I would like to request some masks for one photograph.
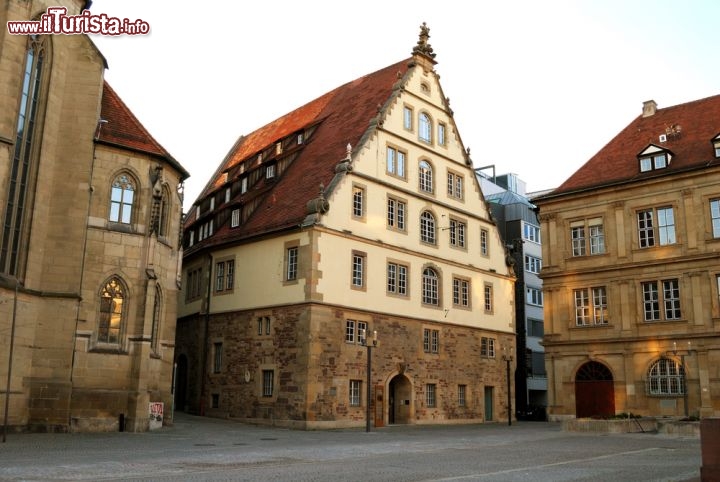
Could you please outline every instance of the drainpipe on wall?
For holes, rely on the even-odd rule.
[[[200,376],[201,380],[200,401],[200,415],[204,417],[205,411],[205,406],[206,396],[205,392],[207,367],[208,353],[209,349],[208,344],[209,336],[210,306],[212,282],[212,276],[213,258],[211,252],[208,255],[208,265],[207,284],[205,310],[205,329],[202,355],[201,372]]]

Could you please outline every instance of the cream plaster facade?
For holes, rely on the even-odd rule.
[[[471,163],[465,151],[430,60],[418,54],[381,111],[381,119],[365,130],[360,143],[346,153],[322,194],[328,208],[309,212],[305,222],[280,232],[236,240],[229,239],[204,248],[202,242],[188,248],[183,269],[183,292],[180,296],[177,351],[180,379],[178,408],[210,415],[310,429],[355,426],[366,424],[367,350],[356,333],[348,334],[348,323],[377,333],[378,345],[372,348],[372,418],[375,426],[391,423],[455,423],[507,419],[507,384],[502,349],[514,354],[513,274],[506,264],[506,252],[482,196]],[[438,303],[423,303],[423,270],[431,267],[438,276]],[[403,265],[407,275],[406,293],[391,292],[388,283],[388,264]],[[393,174],[387,164],[387,146],[406,152],[405,175]],[[234,262],[233,288],[217,290],[218,263]],[[417,165],[422,159],[431,162],[434,186],[431,192],[421,191]],[[421,242],[420,217],[425,210],[434,216],[436,242]],[[388,225],[388,199],[404,202],[404,228]],[[432,142],[419,139],[418,114],[428,113],[433,127]],[[464,223],[464,246],[450,246],[450,220]],[[468,283],[468,303],[453,303],[453,279]],[[288,248],[297,248],[297,279],[288,279]],[[462,195],[448,195],[448,173],[462,178]],[[189,296],[189,273],[201,271],[202,287]],[[403,128],[405,107],[412,108],[412,129]],[[440,122],[445,128],[445,145],[435,139]],[[425,330],[435,337],[435,347],[424,344]],[[362,259],[361,273],[353,270],[354,255]],[[482,344],[492,343],[491,354],[481,355]],[[265,387],[263,377],[273,377],[273,387]],[[284,195],[276,187],[268,197]],[[197,227],[186,223],[186,236]],[[208,193],[195,204],[205,206]],[[222,196],[222,189],[208,194]],[[481,230],[486,244],[481,248]]]

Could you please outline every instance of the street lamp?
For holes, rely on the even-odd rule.
[[[508,421],[508,426],[511,426],[512,422],[512,414],[511,391],[511,369],[510,365],[513,360],[513,355],[506,353],[506,347],[503,347],[503,354],[502,358],[506,363],[507,392]]]
[[[371,349],[378,346],[377,331],[372,331],[372,339],[368,341],[367,334],[367,330],[363,330],[361,334],[362,345],[366,346],[367,350],[367,369],[366,380],[367,378],[366,387],[366,432],[371,432],[371,404],[372,398],[371,385]]]
[[[684,415],[687,419],[689,415],[688,408],[688,397],[687,374],[686,366],[685,361],[685,356],[690,354],[694,352],[691,348],[691,343],[689,340],[687,343],[688,348],[685,350],[678,350],[677,346],[677,342],[673,341],[673,350],[667,352],[668,355],[672,353],[673,356],[679,356],[681,363],[683,393]]]

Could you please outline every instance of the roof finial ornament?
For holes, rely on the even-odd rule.
[[[436,55],[433,51],[432,47],[428,42],[429,36],[430,38],[429,29],[424,21],[420,28],[420,32],[419,39],[416,46],[413,49],[413,54],[421,54],[426,56],[430,58],[430,59],[434,59]]]
[[[348,143],[346,147],[346,158],[347,160],[351,160],[352,148],[350,143]]]

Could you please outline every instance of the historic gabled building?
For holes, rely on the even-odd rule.
[[[691,416],[718,416],[720,412],[720,214],[720,95],[662,109],[653,101],[644,102],[642,113],[556,190],[534,201],[540,208],[543,242],[543,277],[545,300],[545,345],[549,384],[549,409],[551,418],[605,416],[621,412],[645,415]]]
[[[186,216],[184,239],[185,253],[178,325],[176,408],[209,415],[302,428],[362,426],[371,412],[374,425],[398,423],[446,423],[506,419],[506,364],[501,355],[514,353],[513,279],[496,226],[492,221],[439,81],[425,25],[411,57],[341,86],[240,139],[226,157]],[[372,360],[371,375],[367,378],[369,352]]]
[[[149,425],[149,404],[160,402],[170,409],[179,266],[182,201],[178,188],[189,174],[148,133],[103,79],[106,61],[86,35],[10,35],[4,25],[0,32],[0,291],[0,392],[9,409],[3,423],[12,430],[68,431],[91,430],[146,430]],[[52,6],[66,6],[69,15],[78,15],[90,2],[10,0],[0,7],[3,20],[33,20]]]

